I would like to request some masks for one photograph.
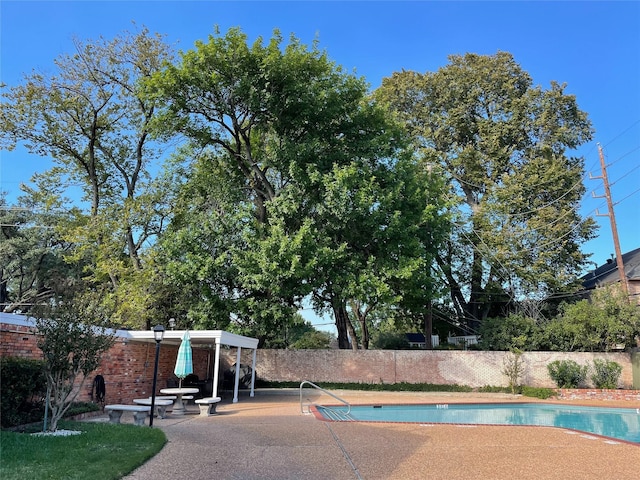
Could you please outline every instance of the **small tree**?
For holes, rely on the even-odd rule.
[[[35,314],[35,325],[39,335],[38,346],[43,351],[45,376],[47,381],[47,396],[50,400],[51,418],[48,431],[57,431],[58,422],[65,414],[81,390],[89,373],[95,370],[99,365],[102,354],[114,344],[114,336],[106,331],[107,316],[96,301],[93,295],[78,296],[66,301],[55,300],[49,306],[39,308]]]
[[[520,386],[520,380],[524,372],[525,366],[522,357],[523,352],[518,348],[513,347],[505,356],[503,360],[503,368],[502,372],[508,379],[512,394],[516,394],[519,386]]]

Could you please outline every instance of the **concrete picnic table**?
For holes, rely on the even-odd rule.
[[[172,412],[173,415],[184,415],[186,410],[183,401],[183,396],[186,395],[199,393],[199,388],[182,387],[184,388],[169,388],[161,389],[160,392],[167,395],[175,395],[176,397]]]

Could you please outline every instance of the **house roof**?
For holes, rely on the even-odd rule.
[[[584,288],[588,290],[618,282],[620,277],[618,271],[616,260],[610,259],[604,264],[598,267],[593,271],[582,277],[582,284]],[[627,280],[640,280],[640,247],[622,255],[625,273]]]

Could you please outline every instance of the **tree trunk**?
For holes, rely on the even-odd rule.
[[[66,374],[59,372],[55,374],[47,373],[48,380],[53,399],[50,405],[51,413],[51,417],[48,431],[55,432],[58,427],[58,423],[69,409],[79,394],[83,387],[86,379],[86,375],[82,375],[77,370]],[[81,378],[80,382],[76,385],[76,379],[80,376]]]
[[[430,301],[428,305],[427,311],[424,315],[424,325],[425,347],[426,349],[431,350],[433,349],[432,336],[433,328],[432,305]]]
[[[490,305],[486,302],[485,290],[482,286],[482,256],[476,251],[473,256],[472,271],[470,282],[471,293],[467,302],[462,292],[462,288],[453,274],[450,265],[451,259],[438,256],[437,259],[438,264],[446,279],[453,307],[457,315],[461,317],[461,323],[468,327],[469,331],[473,332],[478,330],[483,314],[486,318],[487,307]]]
[[[351,309],[359,324],[361,329],[361,345],[363,349],[367,350],[369,346],[370,340],[370,336],[366,320],[368,314],[368,310],[366,307],[364,312],[361,310],[359,302],[355,301],[351,301]]]
[[[7,307],[9,303],[9,299],[7,285],[7,281],[3,277],[3,273],[0,269],[0,311],[3,311]]]
[[[338,347],[341,349],[349,349],[349,342],[347,328],[348,317],[346,308],[343,302],[336,298],[332,298],[331,302],[338,334]]]
[[[358,350],[358,341],[356,332],[351,321],[347,314],[346,322],[347,320],[347,327],[350,339],[351,339],[351,348],[354,352]],[[346,313],[346,308],[345,310],[345,315]]]

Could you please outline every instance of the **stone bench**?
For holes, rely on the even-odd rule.
[[[166,411],[167,407],[173,404],[173,399],[159,399],[157,396],[154,404],[156,412],[155,412],[158,417],[164,419],[166,416]],[[142,405],[151,406],[152,400],[151,396],[150,398],[139,399],[135,399],[132,401],[136,404]]]
[[[112,404],[114,405],[107,405],[104,407],[109,415],[109,422],[119,424],[122,416],[123,412],[128,411],[133,412],[134,416],[134,421],[136,425],[145,425],[145,421],[150,412],[151,406],[133,405]]]
[[[221,397],[208,397],[206,398],[198,399],[194,402],[199,405],[200,411],[200,416],[210,416],[216,413],[215,410],[217,403],[221,401]]]

